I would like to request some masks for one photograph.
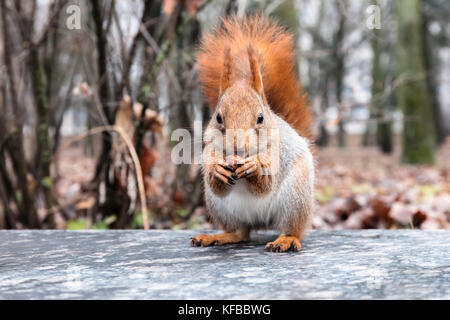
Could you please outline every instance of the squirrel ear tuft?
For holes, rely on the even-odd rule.
[[[231,65],[232,63],[231,58],[230,49],[229,47],[225,49],[224,53],[223,64],[220,82],[220,86],[219,91],[220,89],[219,96],[220,96],[226,91],[231,84],[232,71],[232,67]]]
[[[247,50],[249,59],[250,71],[250,76],[249,83],[252,88],[260,95],[262,99],[266,102],[266,98],[265,98],[263,82],[262,76],[257,58],[257,55],[255,51],[252,46],[249,46]]]

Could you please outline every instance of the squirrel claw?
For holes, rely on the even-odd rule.
[[[190,243],[192,247],[198,246],[196,247],[198,247],[202,245],[202,241],[201,239],[199,240],[195,239],[197,238],[191,237],[190,239]]]
[[[237,169],[235,173],[236,174],[238,179],[244,178],[248,178],[255,175],[257,173],[258,169],[258,164],[256,163],[248,163]]]

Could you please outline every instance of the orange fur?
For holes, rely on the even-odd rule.
[[[301,243],[299,238],[294,236],[292,236],[280,235],[275,241],[271,242],[270,242],[266,245],[266,249],[269,251],[276,252],[285,252],[290,250],[295,251],[299,251],[301,248]]]
[[[201,234],[195,237],[191,238],[191,246],[201,246],[222,245],[236,243],[244,242],[249,240],[249,234],[250,234],[249,230],[245,228],[241,228],[233,232],[228,232],[220,234],[213,234],[209,235],[205,234]]]
[[[306,97],[296,76],[292,35],[274,22],[260,15],[255,15],[241,20],[236,17],[230,17],[223,20],[222,26],[204,36],[202,42],[198,56],[200,79],[203,86],[205,98],[212,108],[215,108],[221,94],[224,89],[222,83],[224,79],[227,87],[240,80],[248,81],[252,86],[258,76],[255,72],[257,66],[262,76],[265,99],[272,110],[287,122],[302,136],[313,139],[311,132],[312,114],[307,105]]]

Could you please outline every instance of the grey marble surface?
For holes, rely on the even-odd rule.
[[[264,244],[276,237],[276,233],[264,232],[253,234],[251,243],[219,247],[201,248],[189,246],[189,238],[199,232],[190,231],[0,231],[0,299],[7,299],[324,299],[404,299],[408,298],[431,299],[441,298],[450,300],[450,231],[425,232],[421,231],[369,231],[311,231],[303,242],[303,250],[298,253],[269,253],[264,251]]]

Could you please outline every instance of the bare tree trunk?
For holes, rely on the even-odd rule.
[[[438,97],[438,87],[439,89],[436,73],[438,76],[439,72],[437,72],[440,61],[438,54],[439,50],[432,50],[435,49],[431,44],[430,37],[428,34],[428,31],[430,23],[429,18],[426,14],[422,14],[423,20],[422,29],[423,27],[423,44],[424,52],[425,70],[429,71],[427,84],[428,86],[428,90],[430,93],[430,99],[432,106],[433,110],[436,135],[437,143],[440,144],[444,142],[446,137],[443,120],[444,119]]]
[[[50,170],[51,164],[51,153],[52,155],[49,132],[49,105],[47,97],[48,92],[45,71],[43,66],[39,59],[38,49],[35,47],[30,48],[30,60],[29,65],[31,73],[31,81],[38,113],[38,155],[40,187],[42,188],[43,193],[47,210],[49,210],[48,217],[49,228],[53,228],[56,226],[55,221],[54,208],[55,202],[52,193],[52,186],[53,184]]]
[[[11,58],[11,54],[10,50],[13,48],[9,31],[6,10],[6,1],[2,0],[0,5],[3,23],[3,38],[5,43],[4,50],[4,62],[6,67],[11,104],[15,121],[15,131],[8,140],[7,147],[10,152],[12,161],[14,166],[17,177],[17,182],[19,186],[22,196],[19,218],[24,225],[31,228],[40,228],[40,223],[32,197],[28,189],[28,183],[27,178],[28,170],[26,162],[23,144],[23,138],[24,112],[17,99],[18,98],[15,81],[15,70]]]
[[[98,85],[99,89],[99,98],[104,113],[109,123],[107,124],[112,124],[114,121],[114,113],[110,110],[109,105],[110,89],[109,91],[107,68],[107,41],[105,31],[103,27],[103,22],[100,0],[94,0],[91,2],[92,8],[92,15],[95,27],[96,41],[98,77],[99,81]],[[106,167],[110,160],[110,155],[112,144],[111,145],[112,138],[110,132],[103,132],[102,149],[101,154],[96,166],[93,182],[97,186],[105,175]]]
[[[434,155],[436,144],[433,110],[430,100],[429,87],[427,83],[427,73],[423,46],[422,7],[423,5],[422,0],[398,0],[396,3],[396,13],[398,25],[398,36],[396,54],[397,76],[413,80],[405,82],[402,86],[397,88],[397,100],[404,113],[404,124],[402,161],[406,163],[418,164],[419,163],[433,163],[435,159]]]
[[[383,153],[391,153],[393,149],[392,138],[392,124],[390,119],[386,119],[387,102],[379,98],[384,93],[384,87],[385,80],[383,68],[381,61],[381,56],[382,50],[381,45],[381,40],[382,34],[381,29],[373,29],[372,48],[373,54],[372,77],[372,90],[371,113],[371,118],[375,117],[378,120],[377,125],[377,144]],[[378,1],[374,0],[374,4],[379,5]]]
[[[0,176],[0,229],[16,229],[16,223],[13,212],[10,210],[8,196],[6,191],[2,180]]]
[[[186,32],[190,36],[184,37],[179,37],[176,42],[175,57],[174,62],[176,70],[176,77],[179,81],[179,92],[175,89],[172,96],[173,102],[171,110],[171,121],[172,129],[183,128],[189,130],[193,135],[193,122],[191,117],[194,113],[191,94],[194,89],[192,86],[192,79],[189,79],[189,75],[192,74],[188,62],[185,57],[189,54],[188,49],[191,47],[193,38],[190,32]],[[191,164],[181,164],[176,167],[176,173],[172,192],[174,197],[176,192],[182,192],[185,196],[188,190],[192,191],[193,187],[192,181],[190,181],[190,176]],[[195,31],[197,29],[191,24],[188,29]]]
[[[348,8],[348,4],[347,0],[343,0],[342,2],[337,2],[337,6],[339,15],[339,24],[337,32],[335,36],[334,42],[333,55],[333,59],[336,65],[335,68],[336,94],[337,101],[340,110],[339,114],[340,114],[338,122],[338,146],[343,148],[346,144],[346,136],[344,126],[344,112],[342,104],[343,81],[345,74],[345,56],[343,52],[343,41],[345,36],[346,22],[346,16]]]
[[[3,191],[3,187],[1,181],[0,182],[0,223],[0,229],[6,229],[6,226],[5,209],[7,205],[7,200],[6,202],[5,196]]]

